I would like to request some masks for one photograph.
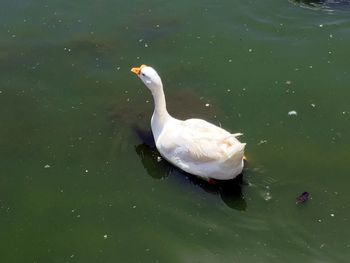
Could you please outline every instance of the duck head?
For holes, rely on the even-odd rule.
[[[131,72],[135,73],[143,82],[152,92],[156,91],[158,89],[162,88],[162,83],[161,79],[156,71],[151,67],[144,65],[139,66],[141,67],[133,67],[131,70]]]

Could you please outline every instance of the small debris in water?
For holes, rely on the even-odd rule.
[[[306,202],[309,198],[310,195],[309,192],[304,192],[295,199],[297,200],[296,203],[299,204]]]
[[[268,192],[265,192],[263,197],[265,201],[268,201],[272,199],[270,192],[266,191]]]
[[[208,107],[211,105],[208,103],[206,103],[205,106]]]
[[[330,216],[333,217],[336,215],[333,213],[331,213]]]
[[[287,88],[286,93],[290,93],[295,94],[295,91],[293,90],[288,89]]]
[[[286,83],[288,85],[292,84],[292,81],[288,80],[284,83]]]
[[[267,140],[259,140],[261,141],[257,144],[259,145],[267,143]]]
[[[159,155],[157,158],[157,162],[163,161],[162,160],[162,159]]]
[[[316,106],[316,104],[312,103],[311,105],[314,109]]]
[[[50,168],[51,166],[48,164],[47,164],[43,167],[46,169]]]
[[[290,111],[288,113],[289,116],[296,116],[297,114],[298,113],[294,110]]]
[[[106,234],[104,234],[103,238],[106,239],[108,238],[108,235]]]

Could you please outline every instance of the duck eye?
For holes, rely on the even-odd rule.
[[[145,76],[145,74],[143,73],[140,74],[143,76]]]

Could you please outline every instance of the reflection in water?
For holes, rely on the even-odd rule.
[[[219,194],[226,205],[237,210],[245,210],[247,206],[243,196],[241,187],[244,183],[242,179],[242,174],[233,180],[225,181],[218,181],[214,184],[210,184],[204,180],[200,179],[195,176],[185,173],[161,158],[155,146],[151,132],[143,132],[137,129],[135,129],[137,133],[143,142],[135,147],[135,150],[139,156],[143,165],[150,176],[156,179],[161,179],[179,174],[181,179],[190,181],[193,185],[201,187],[205,191],[212,194]]]

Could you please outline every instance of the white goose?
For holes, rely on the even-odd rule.
[[[161,79],[154,69],[145,65],[132,68],[131,71],[136,74],[150,90],[153,96],[155,109],[151,121],[151,126],[156,146],[161,155],[168,161],[186,172],[197,176],[208,181],[212,179],[223,180],[228,180],[234,178],[241,173],[244,165],[244,153],[245,143],[241,143],[237,138],[241,133],[233,134],[202,119],[189,119],[184,121],[176,119],[170,116],[166,108],[166,102]]]

